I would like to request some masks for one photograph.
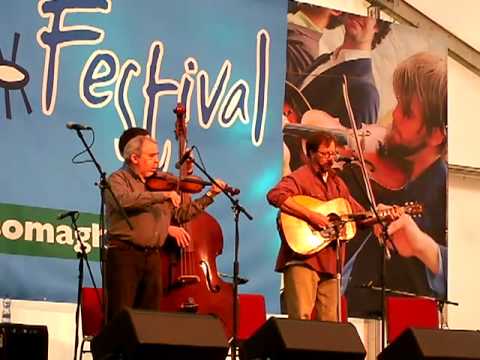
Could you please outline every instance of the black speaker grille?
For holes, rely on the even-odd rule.
[[[224,360],[227,353],[227,342],[223,327],[219,319],[212,316],[180,313],[170,313],[151,311],[127,309],[119,314],[92,342],[92,351],[95,360],[107,359],[113,355],[121,354],[124,359],[133,359],[137,360],[150,359],[156,357],[164,359],[202,358],[216,360]]]
[[[404,359],[421,360],[425,359],[432,360],[480,360],[480,332],[476,331],[462,330],[439,330],[410,328],[406,330],[378,356],[378,360],[395,360]]]
[[[318,359],[321,354],[322,359],[360,360],[365,358],[365,350],[356,330],[353,325],[344,323],[284,319],[278,318],[271,318],[249,339],[244,343],[244,348],[247,359],[261,358],[282,359]]]
[[[46,326],[36,325],[30,325],[7,323],[0,323],[0,360],[22,359],[35,360],[48,360],[48,331]]]

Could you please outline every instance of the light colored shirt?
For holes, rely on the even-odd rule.
[[[310,18],[301,11],[297,11],[296,13],[292,14],[293,13],[288,14],[287,19],[288,23],[290,23],[308,28],[317,32],[322,33],[323,29],[319,27],[313,22],[310,19]]]

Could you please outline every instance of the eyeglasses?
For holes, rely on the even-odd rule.
[[[337,156],[337,152],[318,151],[317,152],[318,154],[323,157],[335,157]]]

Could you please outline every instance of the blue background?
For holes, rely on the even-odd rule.
[[[100,44],[64,47],[61,51],[56,106],[52,115],[46,116],[41,109],[42,81],[45,51],[36,40],[36,34],[41,27],[47,26],[47,19],[40,16],[35,2],[8,0],[2,2],[0,17],[0,48],[5,59],[9,60],[15,31],[21,34],[16,62],[29,71],[30,81],[25,88],[34,113],[28,114],[19,91],[10,90],[12,120],[6,118],[4,102],[0,100],[0,149],[2,168],[0,178],[0,202],[55,209],[74,209],[83,212],[98,213],[100,202],[99,190],[93,185],[99,178],[93,164],[73,165],[70,159],[84,148],[75,133],[66,129],[65,124],[71,121],[87,124],[95,129],[94,153],[105,171],[110,173],[122,164],[114,155],[113,141],[124,129],[113,103],[99,109],[88,108],[79,98],[79,80],[83,66],[93,51],[101,49],[115,51],[122,65],[127,59],[134,59],[141,65],[141,75],[132,79],[128,95],[138,125],[142,126],[144,99],[142,94],[150,45],[155,40],[165,44],[160,77],[179,81],[184,71],[183,63],[187,57],[195,57],[199,66],[209,74],[211,88],[224,61],[228,59],[233,65],[227,91],[236,80],[244,79],[250,86],[248,108],[250,124],[238,122],[231,128],[222,128],[216,119],[208,130],[198,126],[195,95],[189,125],[189,143],[198,146],[209,172],[242,189],[241,204],[255,217],[251,222],[241,216],[240,229],[240,257],[241,275],[251,280],[241,287],[241,292],[259,292],[265,294],[269,312],[278,312],[279,276],[272,271],[279,243],[275,223],[276,211],[266,203],[265,193],[280,177],[282,157],[281,124],[285,70],[286,20],[287,2],[276,0],[178,0],[174,2],[142,1],[115,1],[109,14],[96,13],[68,14],[65,19],[65,25],[91,25],[105,30],[105,38]],[[0,294],[25,299],[47,299],[53,301],[74,301],[76,295],[77,261],[73,260],[13,255],[0,255]],[[268,101],[264,140],[258,148],[251,143],[251,131],[254,109],[257,33],[264,28],[270,34]],[[232,273],[234,234],[233,216],[227,199],[220,198],[208,209],[222,225],[224,238],[224,254],[216,260],[221,272]],[[173,135],[175,119],[172,111],[177,101],[176,96],[160,96],[156,136],[161,146],[167,137],[173,141],[172,157],[169,171],[177,158],[177,150]],[[94,267],[98,281],[98,263],[92,263]]]

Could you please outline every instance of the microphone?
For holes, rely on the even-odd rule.
[[[358,160],[358,158],[354,156],[343,156],[338,155],[335,159],[336,162],[343,162],[350,163]]]
[[[72,122],[68,122],[65,127],[71,130],[75,130],[79,131],[84,130],[91,130],[93,129],[89,126],[84,125]]]
[[[190,159],[192,157],[190,156],[192,152],[195,147],[196,146],[192,146],[189,150],[187,150],[179,160],[179,161],[176,162],[175,167],[176,169],[180,169],[180,168],[186,160]]]
[[[75,216],[80,213],[77,211],[71,210],[63,213],[61,213],[57,216],[57,220],[61,220],[67,217],[71,216],[71,217]]]
[[[238,285],[242,285],[247,283],[249,280],[249,279],[238,276],[237,278],[238,280]],[[218,274],[222,277],[230,279],[233,279],[233,275],[228,274],[220,272]]]

